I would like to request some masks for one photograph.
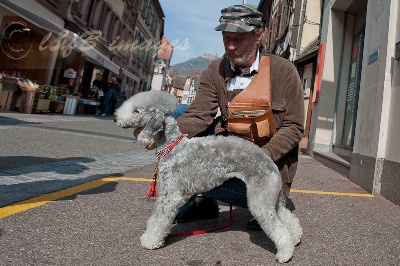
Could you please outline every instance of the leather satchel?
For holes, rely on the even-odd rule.
[[[260,146],[264,145],[268,142],[275,132],[271,104],[270,70],[270,56],[262,56],[260,61],[258,74],[256,73],[247,88],[233,98],[229,105],[228,110],[227,126],[228,134],[238,136],[249,140]]]

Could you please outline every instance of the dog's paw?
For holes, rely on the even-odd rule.
[[[293,253],[287,252],[288,253],[283,252],[279,252],[281,253],[276,254],[276,260],[280,263],[285,263],[291,260],[291,259],[293,255]]]
[[[146,233],[145,233],[140,237],[140,241],[142,246],[143,247],[147,249],[156,249],[161,247],[164,245],[164,241],[160,241],[151,237]]]

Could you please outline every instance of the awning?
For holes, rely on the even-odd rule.
[[[138,82],[140,82],[140,79],[130,72],[123,68],[122,69],[122,73],[126,76]]]
[[[68,37],[66,38],[75,39],[74,43],[75,49],[82,53],[96,63],[115,73],[119,75],[120,73],[120,67],[109,59],[109,58],[91,46],[83,39],[76,34],[68,30],[63,27],[41,17],[7,0],[0,0],[0,6],[1,6],[8,10],[25,19],[36,26],[45,30],[51,32],[55,33],[59,35],[67,33]]]
[[[75,47],[78,47],[78,50],[86,56],[93,60],[96,63],[119,75],[120,73],[120,67],[109,59],[103,54],[90,45],[83,39],[74,33],[74,36],[77,38],[75,42]]]
[[[30,12],[23,8],[7,0],[0,0],[0,6],[1,6],[8,10],[25,19],[36,26],[45,30],[58,34],[60,34],[66,30],[62,27],[65,25],[58,25],[50,21]]]

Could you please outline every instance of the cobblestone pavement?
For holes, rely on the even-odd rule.
[[[36,196],[53,192],[58,190],[94,180],[102,177],[115,175],[156,161],[155,155],[146,152],[142,152],[139,151],[135,152],[119,153],[108,155],[70,160],[63,160],[55,162],[38,165],[15,168],[0,171],[0,207]],[[132,161],[131,158],[137,158]],[[119,163],[124,161],[124,164]]]
[[[115,126],[112,121],[112,117],[101,118],[94,116],[66,116],[61,114],[41,115],[35,115],[10,112],[0,112],[0,138],[2,142],[0,146],[2,150],[0,166],[0,207],[37,196],[97,179],[106,176],[116,175],[131,169],[156,162],[156,157],[153,153],[140,148],[133,151],[128,146],[136,144],[130,132],[124,131]],[[119,152],[116,142],[127,151]],[[68,146],[75,146],[74,151],[70,152]],[[95,143],[95,147],[91,146],[88,139]],[[102,146],[103,150],[94,151]],[[49,142],[54,139],[54,146]],[[89,156],[95,154],[98,156]]]

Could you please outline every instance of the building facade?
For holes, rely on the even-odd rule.
[[[330,1],[316,0],[266,0],[260,2],[258,9],[262,12],[266,27],[264,43],[267,51],[288,59],[296,65],[303,83],[306,116],[305,131],[307,143],[306,147],[307,153],[327,164],[371,193],[380,194],[396,204],[400,204],[400,143],[395,137],[400,125],[395,116],[400,107],[395,103],[399,100],[400,72],[400,8],[398,0],[334,0]]]
[[[169,91],[170,83],[171,85],[169,78],[167,74],[169,68],[173,53],[173,47],[171,43],[164,37],[162,37],[161,44],[158,49],[154,64],[154,69],[151,87],[151,90],[160,90]]]
[[[286,58],[295,65],[299,73],[301,79],[304,92],[305,130],[306,139],[308,137],[311,120],[313,106],[309,96],[313,94],[316,72],[317,60],[320,41],[321,23],[321,0],[265,0],[260,2],[258,10],[263,13],[263,21],[265,25],[265,29],[263,42],[264,48],[267,52]]]
[[[355,183],[374,194],[380,194],[396,204],[400,204],[400,141],[395,137],[400,128],[400,121],[395,118],[400,107],[397,103],[400,98],[399,90],[400,82],[400,55],[400,6],[397,0],[380,1],[376,0],[338,0],[334,1],[325,1],[323,8],[323,18],[319,64],[319,73],[321,77],[317,80],[316,87],[313,97],[314,105],[308,147],[308,152],[327,160],[340,162],[342,171]]]
[[[13,75],[27,78],[46,84],[56,85],[64,84],[70,88],[72,93],[87,94],[94,78],[107,83],[111,75],[119,78],[128,97],[137,92],[149,89],[153,70],[153,60],[163,34],[164,24],[164,15],[158,0],[81,0],[77,1],[45,0],[28,1],[18,0],[0,0],[0,31],[7,33],[14,33],[15,38],[8,39],[2,43],[3,51],[0,55],[1,62],[0,71]],[[19,54],[13,50],[5,51],[8,47],[21,47]]]

